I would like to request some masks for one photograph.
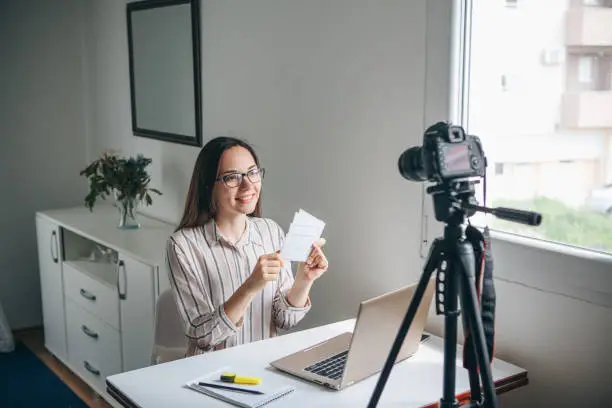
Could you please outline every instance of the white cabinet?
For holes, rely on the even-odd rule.
[[[117,212],[113,207],[100,205],[91,212],[84,207],[38,212],[36,218],[45,339],[45,347],[97,392],[112,403],[105,391],[105,378],[110,375],[144,367],[150,364],[154,341],[155,305],[158,297],[169,285],[164,266],[165,245],[174,228],[171,224],[141,216],[141,230],[121,230],[116,227]]]
[[[127,371],[143,367],[150,363],[153,346],[155,298],[154,291],[154,269],[123,254],[119,254],[119,290],[121,327],[124,334],[122,338],[123,362],[123,370]]]
[[[64,307],[63,277],[61,264],[62,256],[60,241],[60,228],[56,224],[37,215],[36,222],[40,281],[41,289],[43,322],[45,347],[60,359],[67,359],[66,329]]]

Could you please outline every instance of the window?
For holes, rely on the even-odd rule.
[[[562,2],[526,1],[471,1],[467,47],[464,98],[462,124],[469,133],[480,137],[488,160],[487,187],[487,205],[493,207],[502,206],[541,212],[543,216],[543,224],[536,228],[508,222],[492,217],[487,219],[489,226],[497,230],[604,252],[612,253],[612,148],[612,39],[609,35],[609,18],[587,18],[580,8],[587,6],[592,14],[605,2]],[[556,50],[554,61],[543,57],[550,54],[550,50]],[[583,35],[582,27],[589,26],[589,35]],[[475,217],[477,223],[484,219]]]

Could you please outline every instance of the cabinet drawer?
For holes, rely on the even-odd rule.
[[[86,273],[73,267],[70,263],[64,263],[63,267],[65,290],[66,297],[72,300],[78,305],[96,316],[119,331],[120,330],[119,319],[119,301],[116,289],[109,285],[90,276]],[[107,267],[112,268],[112,264]]]
[[[70,363],[80,376],[84,377],[90,382],[97,385],[103,390],[105,389],[105,377],[121,372],[121,341],[119,332],[89,312],[85,310],[72,300],[66,299],[67,334],[68,340],[68,354]]]

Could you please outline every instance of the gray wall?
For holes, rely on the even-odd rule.
[[[427,2],[387,1],[282,1],[260,0],[256,2],[202,1],[202,56],[203,132],[205,141],[219,135],[231,135],[247,139],[254,144],[268,173],[263,188],[264,213],[287,228],[295,210],[302,208],[329,222],[325,231],[332,268],[316,285],[312,297],[314,306],[302,328],[355,315],[357,301],[409,282],[414,278],[412,265],[417,263],[422,186],[402,180],[397,170],[397,158],[406,147],[420,143],[424,119]],[[93,26],[117,40],[112,47],[92,48],[94,61],[114,61],[113,76],[99,70],[90,80],[96,105],[105,107],[94,112],[99,118],[113,118],[114,136],[107,139],[108,132],[94,126],[91,156],[103,148],[119,147],[125,152],[141,152],[153,159],[153,184],[164,192],[146,212],[157,217],[174,222],[180,217],[195,158],[199,149],[134,137],[129,132],[127,49],[124,38],[124,4],[115,3],[94,15],[101,16]],[[443,26],[448,27],[451,15],[448,6],[441,8]],[[437,84],[448,81],[447,63],[439,73]],[[97,126],[109,126],[106,120],[95,120]],[[116,133],[125,135],[118,144]]]
[[[27,1],[0,1],[0,187],[2,194],[0,207],[0,299],[12,329],[39,325],[41,321],[41,308],[34,215],[36,210],[75,205],[83,201],[86,186],[79,182],[79,172],[85,165],[86,146],[82,76],[81,0],[45,1]]]
[[[496,287],[498,299],[497,340],[497,355],[529,369],[531,382],[525,392],[508,395],[510,401],[516,402],[516,406],[605,406],[612,397],[612,390],[609,386],[612,375],[612,356],[609,352],[612,337],[611,280],[612,264],[592,259],[582,258],[540,248],[529,247],[504,240],[495,240],[493,250],[497,275]]]

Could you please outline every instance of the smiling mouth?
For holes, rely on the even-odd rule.
[[[247,203],[251,201],[255,196],[255,194],[251,194],[251,195],[239,197],[236,197],[236,201],[237,201],[241,203]]]

